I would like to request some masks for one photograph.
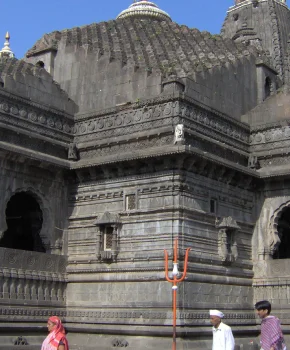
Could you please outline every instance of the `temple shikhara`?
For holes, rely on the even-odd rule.
[[[171,348],[172,338],[172,286],[165,280],[164,249],[168,250],[171,267],[174,240],[178,237],[179,269],[182,274],[185,249],[190,248],[186,280],[178,285],[177,302],[177,349],[211,349],[212,336],[208,310],[214,308],[224,311],[226,323],[231,326],[238,350],[258,349],[260,324],[254,313],[254,302],[265,299],[272,303],[273,313],[280,318],[287,339],[290,345],[290,34],[289,9],[285,0],[235,0],[225,15],[220,34],[210,34],[174,22],[174,13],[167,13],[155,3],[143,0],[134,2],[112,20],[45,34],[28,50],[23,59],[14,58],[12,36],[3,33],[4,45],[0,52],[0,350],[15,349],[39,350],[45,336],[47,317],[58,315],[65,324],[71,350],[108,350],[121,347],[143,350]]]

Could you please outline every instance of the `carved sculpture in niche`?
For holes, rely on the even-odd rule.
[[[75,143],[71,143],[69,146],[68,153],[68,159],[71,160],[78,160],[78,151],[77,147]]]
[[[179,143],[183,143],[185,139],[184,136],[184,126],[183,124],[179,124],[177,125],[176,125],[175,129],[174,140],[174,144]]]
[[[110,212],[105,212],[100,219],[96,220],[95,225],[97,226],[96,243],[96,255],[98,260],[102,261],[111,262],[115,262],[117,257],[117,253],[118,247],[117,243],[118,237],[118,230],[120,226],[120,219],[118,214],[108,213]]]
[[[265,259],[273,257],[278,259],[281,258],[290,258],[289,253],[285,252],[286,256],[279,256],[279,250],[282,240],[285,246],[285,236],[283,239],[283,234],[289,236],[290,230],[290,223],[288,217],[290,210],[290,201],[286,201],[288,202],[283,203],[279,208],[275,210],[270,220],[267,232],[267,238],[265,241],[264,251],[265,253]],[[286,246],[281,248],[287,248],[287,243]]]
[[[258,169],[260,166],[258,159],[258,157],[254,155],[250,155],[248,159],[248,167],[252,169]]]
[[[219,230],[218,237],[218,252],[220,257],[223,262],[228,263],[236,261],[238,257],[237,237],[237,233],[240,228],[236,222],[232,217],[225,217],[216,225]]]

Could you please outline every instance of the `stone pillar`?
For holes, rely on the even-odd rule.
[[[113,229],[112,246],[112,256],[114,262],[116,260],[117,252],[117,235],[118,229],[117,225],[113,225]]]
[[[101,257],[101,231],[99,226],[97,227],[96,242],[96,258],[99,260]]]

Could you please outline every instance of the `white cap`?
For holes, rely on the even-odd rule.
[[[209,312],[210,316],[217,316],[221,318],[225,317],[224,316],[224,315],[221,311],[217,310],[210,310]]]

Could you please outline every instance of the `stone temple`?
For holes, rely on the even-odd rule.
[[[165,12],[151,1],[136,1],[113,20],[46,34],[18,61],[13,54],[13,42],[7,33],[0,60],[0,321],[0,349],[38,349],[46,334],[46,319],[53,314],[59,315],[66,324],[71,350],[109,349],[123,347],[134,349],[169,349],[172,341],[172,290],[164,275],[164,248],[172,255],[173,239],[179,238],[180,271],[182,271],[185,248],[190,248],[187,278],[178,288],[177,337],[178,349],[210,349],[212,336],[207,312],[212,307],[223,310],[228,324],[232,327],[238,349],[254,349],[258,347],[259,322],[254,315],[253,305],[258,300],[267,299],[273,303],[274,313],[281,319],[286,336],[290,342],[290,23],[286,0],[237,0],[228,11],[219,36],[174,23],[173,15]]]

